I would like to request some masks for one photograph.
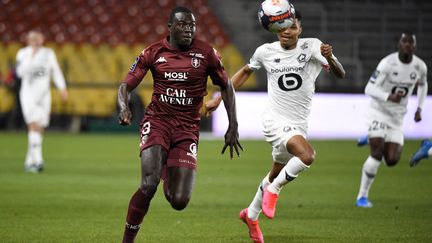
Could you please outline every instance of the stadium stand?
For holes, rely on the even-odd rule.
[[[209,42],[222,53],[224,63],[230,75],[246,63],[237,48],[231,44],[230,40],[218,20],[209,7],[206,0],[160,0],[156,1],[124,0],[113,0],[109,1],[97,0],[23,0],[21,1],[0,1],[0,30],[0,80],[13,67],[17,50],[22,47],[25,42],[25,34],[32,29],[39,29],[45,34],[47,45],[55,50],[60,65],[66,78],[70,92],[70,99],[66,104],[62,104],[54,91],[52,113],[79,116],[107,117],[116,112],[116,92],[119,84],[129,69],[136,56],[148,45],[168,35],[167,22],[171,9],[179,4],[190,7],[194,12],[198,21],[196,37]],[[138,93],[145,104],[150,100],[152,87],[151,75],[146,75],[144,83],[140,87]],[[13,96],[4,86],[0,88],[1,95],[0,112],[4,113],[9,111],[13,106],[8,97]],[[248,85],[253,88],[255,80]]]

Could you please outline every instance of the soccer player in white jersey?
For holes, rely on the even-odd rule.
[[[27,38],[27,46],[19,50],[16,56],[17,65],[16,69],[18,77],[22,80],[21,88],[19,93],[23,115],[28,128],[28,148],[25,163],[25,170],[31,172],[41,172],[43,169],[42,143],[44,128],[48,127],[51,107],[50,80],[52,76],[56,86],[60,91],[61,97],[64,102],[68,99],[68,94],[64,77],[59,67],[54,50],[43,46],[44,38],[43,34],[38,31],[29,31]]]
[[[315,81],[322,68],[332,72],[339,78],[344,78],[345,72],[342,66],[333,54],[332,45],[322,43],[318,38],[298,38],[302,31],[300,14],[297,10],[293,24],[290,28],[282,29],[277,33],[278,41],[271,43],[264,44],[257,48],[249,63],[240,69],[232,78],[233,84],[236,89],[243,85],[253,71],[263,68],[267,71],[268,87],[268,104],[262,117],[263,131],[267,142],[271,144],[273,148],[272,154],[273,162],[271,170],[260,183],[255,196],[248,208],[243,209],[240,213],[240,218],[248,225],[250,237],[256,242],[265,242],[258,224],[258,218],[261,211],[269,218],[274,217],[277,198],[283,186],[296,178],[300,173],[311,165],[315,157],[315,151],[306,138],[312,97],[315,91]],[[222,98],[218,97],[206,103],[207,112],[215,111]]]
[[[418,85],[417,91],[418,97],[418,107],[415,113],[414,120],[418,123],[421,119],[421,113],[424,101],[427,94],[427,67],[424,61],[417,57],[414,53],[416,46],[416,36],[410,33],[404,32],[400,37],[398,47],[399,51],[390,54],[381,60],[371,77],[365,89],[365,93],[372,97],[368,114],[368,133],[370,149],[370,155],[364,163],[362,170],[360,188],[356,202],[356,206],[367,208],[372,207],[372,203],[368,200],[368,193],[376,175],[379,167],[384,159],[386,166],[393,166],[397,164],[400,158],[404,141],[404,137],[402,129],[403,119],[407,111],[408,98],[412,95],[415,86]]]

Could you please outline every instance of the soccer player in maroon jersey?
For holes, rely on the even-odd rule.
[[[203,103],[203,98],[207,93],[206,89],[207,77],[211,77],[213,84],[220,86],[223,100],[228,114],[229,124],[225,137],[225,143],[222,153],[229,147],[231,159],[235,149],[237,156],[242,148],[238,140],[238,125],[236,116],[234,90],[222,65],[219,55],[210,45],[194,38],[196,27],[195,16],[189,9],[182,7],[177,7],[172,10],[168,24],[169,32],[168,37],[147,47],[137,58],[118,90],[118,100],[120,108],[119,123],[126,126],[130,124],[132,115],[128,105],[130,93],[141,82],[147,71],[151,71],[154,81],[154,90],[151,102],[148,106],[141,124],[140,144],[141,156],[141,184],[130,200],[126,221],[123,242],[133,242],[154,195],[161,178],[164,180],[164,192],[166,198],[174,209],[181,210],[185,208],[190,200],[195,179],[195,173],[199,135],[200,109]]]

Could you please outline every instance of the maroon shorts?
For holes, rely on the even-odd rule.
[[[198,142],[199,134],[199,129],[198,125],[189,125],[189,129],[185,129],[185,124],[173,124],[167,121],[149,117],[151,118],[145,118],[141,124],[140,141],[140,152],[149,147],[155,145],[161,145],[167,153],[167,167],[184,167],[194,169],[196,169],[197,161]]]

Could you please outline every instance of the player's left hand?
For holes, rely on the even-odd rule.
[[[322,57],[323,56],[327,59],[328,59],[332,57],[332,46],[328,44],[323,44],[325,43],[321,44],[320,49]]]
[[[239,149],[240,148],[243,152],[243,149],[241,145],[238,140],[239,139],[238,128],[239,127],[235,126],[229,125],[228,129],[225,135],[225,144],[223,148],[221,153],[224,154],[225,151],[228,146],[229,146],[230,150],[230,157],[232,160],[233,156],[233,148],[234,148],[236,152],[238,157],[240,156]]]
[[[62,102],[65,102],[63,103],[67,102],[67,101],[69,97],[68,92],[65,88],[65,90],[60,91],[60,94]]]
[[[414,122],[420,122],[422,119],[421,114],[421,110],[422,109],[418,108],[415,114],[414,120],[416,121]]]

